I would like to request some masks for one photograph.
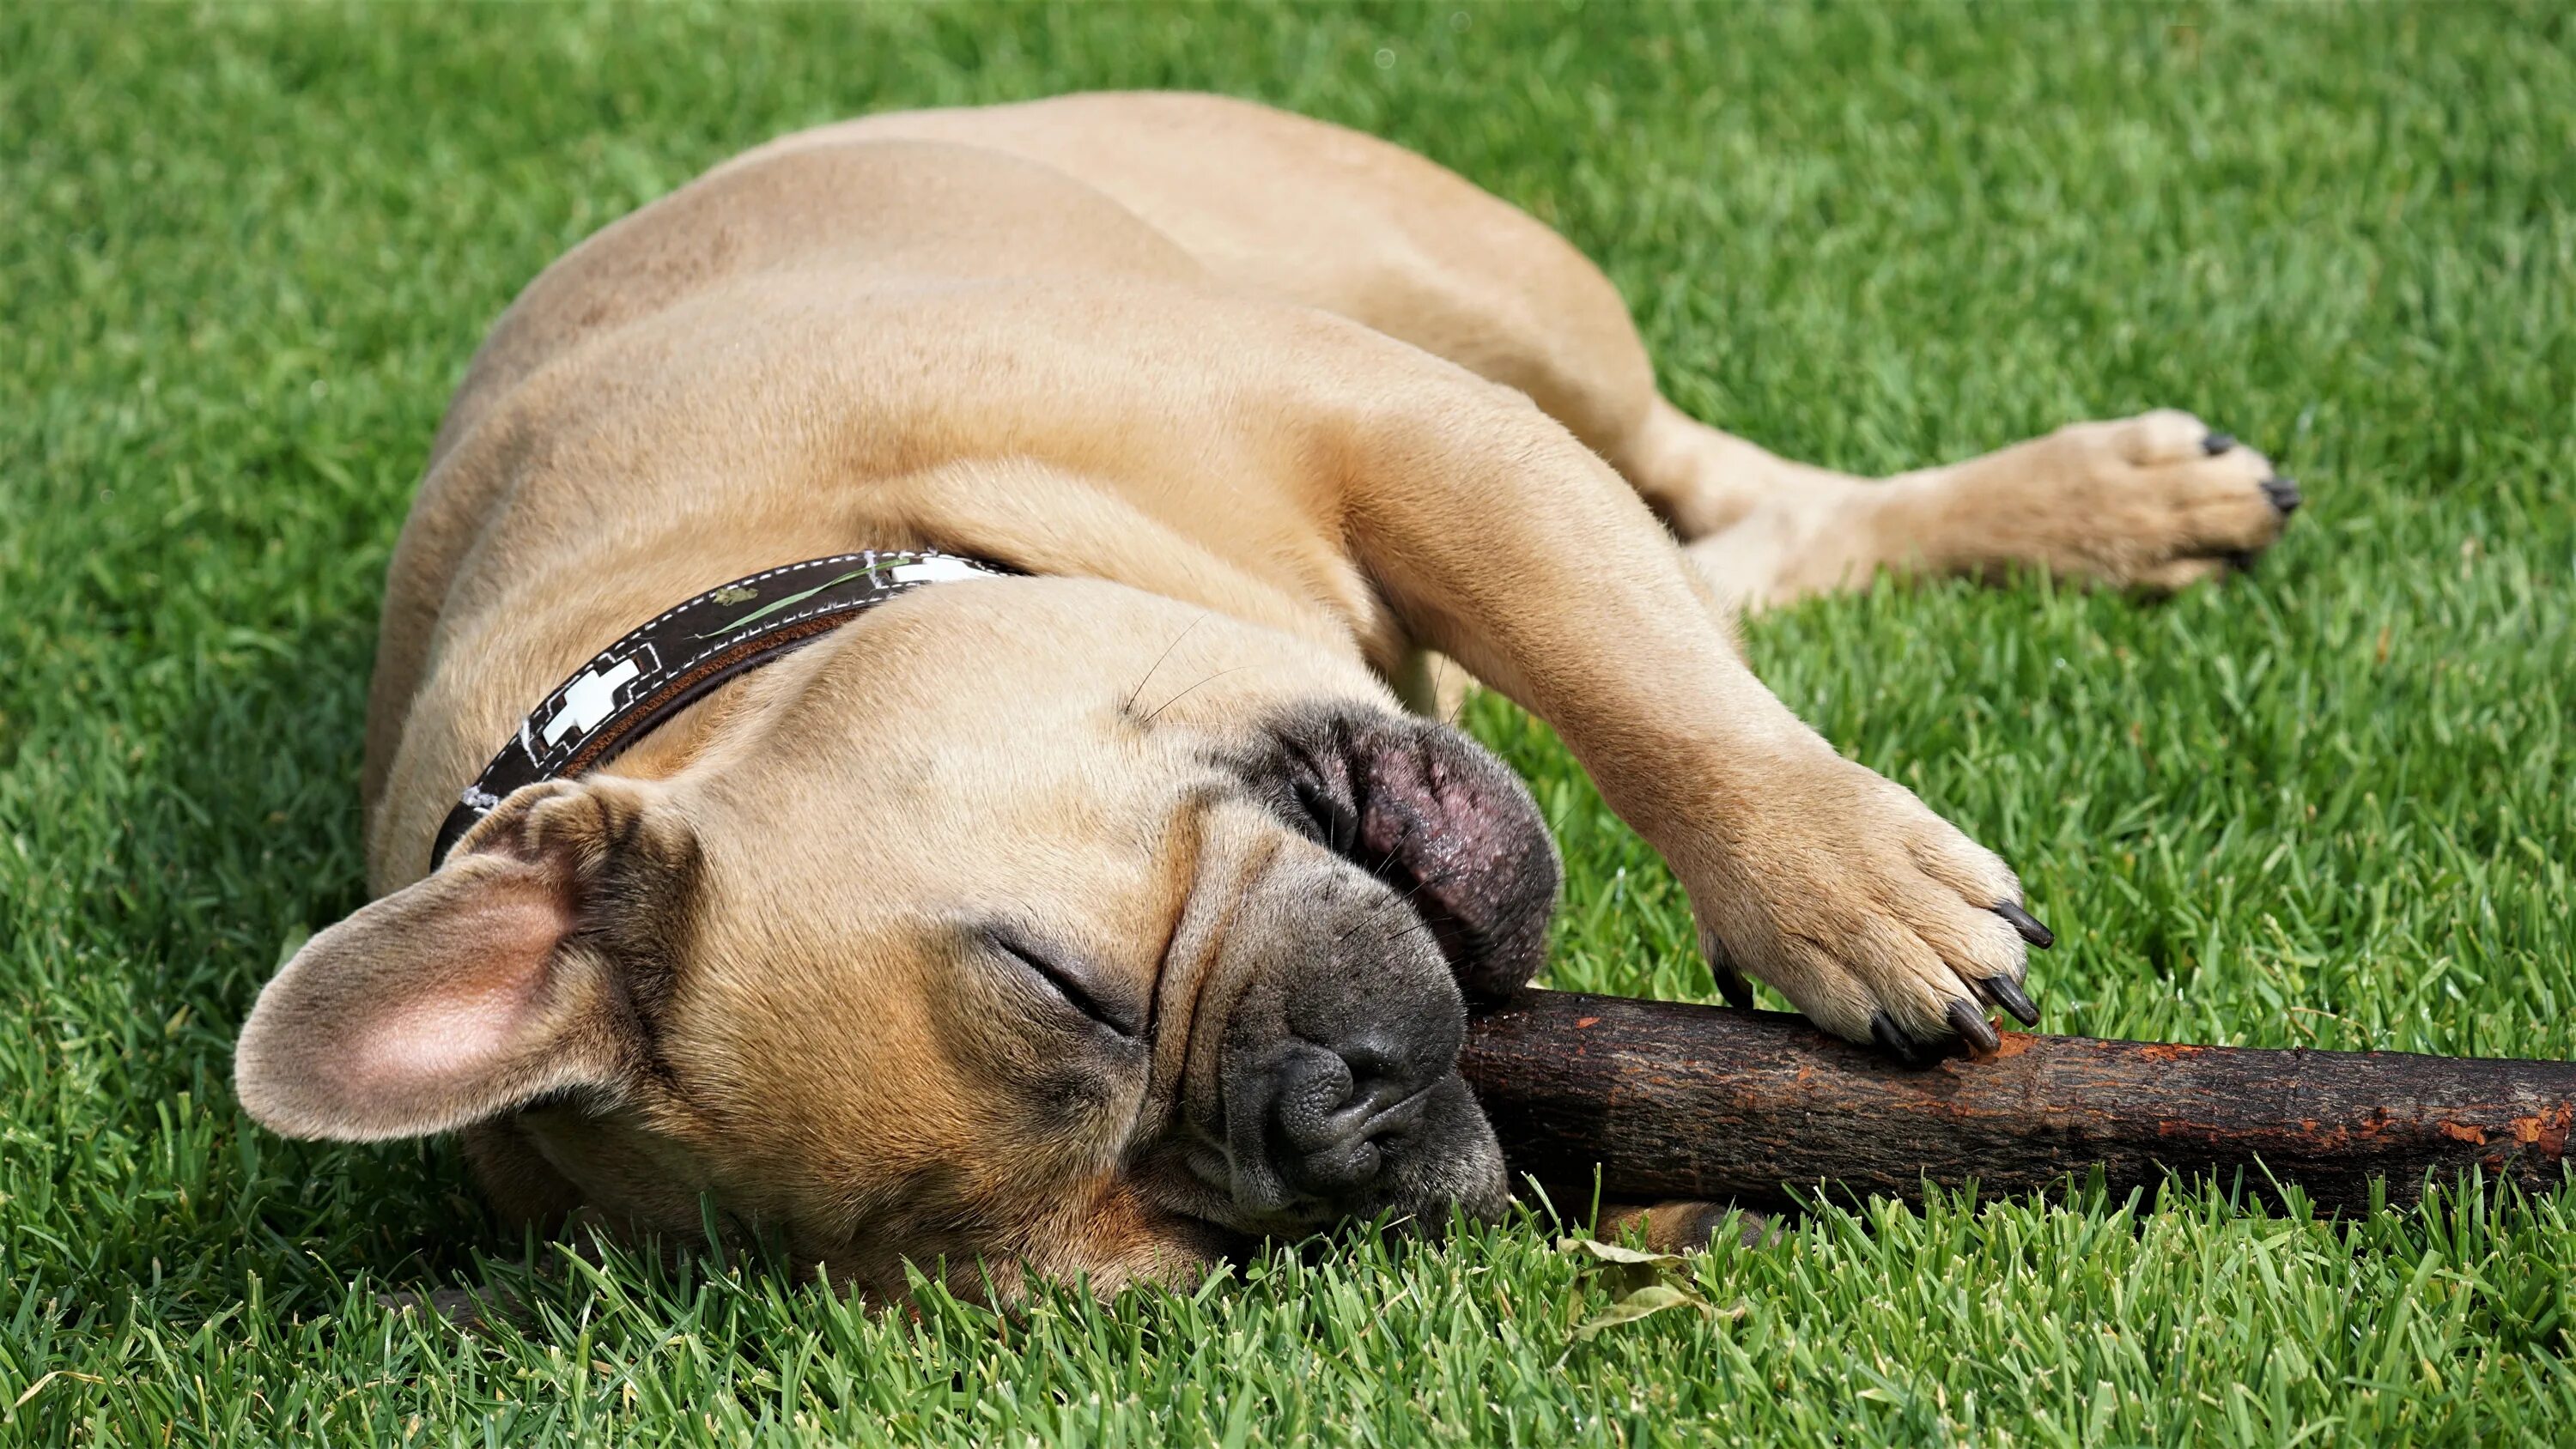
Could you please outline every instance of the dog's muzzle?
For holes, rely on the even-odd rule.
[[[1509,769],[1454,728],[1399,716],[1321,712],[1292,719],[1275,731],[1276,748],[1246,767],[1286,820],[1325,848],[1282,861],[1247,898],[1233,937],[1247,955],[1225,973],[1241,986],[1226,1003],[1217,1064],[1218,1121],[1200,1124],[1216,1152],[1200,1154],[1198,1172],[1248,1219],[1283,1225],[1385,1213],[1441,1218],[1452,1205],[1480,1217],[1499,1212],[1507,1193],[1499,1147],[1455,1066],[1465,1033],[1465,997],[1507,994],[1539,969],[1561,874],[1554,848],[1528,791]]]

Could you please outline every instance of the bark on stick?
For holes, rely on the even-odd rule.
[[[1918,1198],[1924,1183],[2000,1196],[2042,1190],[2100,1168],[2113,1194],[2162,1184],[2170,1173],[2235,1183],[2277,1201],[2272,1182],[2297,1185],[2323,1210],[2365,1210],[2380,1179],[2392,1206],[2416,1201],[2428,1172],[2445,1181],[2473,1169],[2535,1189],[2558,1183],[2576,1108],[2576,1064],[2401,1054],[2223,1048],[2004,1033],[1999,1052],[1911,1069],[1824,1034],[1797,1016],[1573,993],[1529,992],[1473,1018],[1461,1066],[1490,1116],[1512,1167],[1559,1191],[1589,1195],[1597,1163],[1605,1197],[1632,1200],[1683,1198],[1781,1208],[1791,1191],[1829,1183],[1851,1192]]]

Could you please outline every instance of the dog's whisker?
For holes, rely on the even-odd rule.
[[[1426,918],[1380,937],[1378,944],[1382,947],[1392,946],[1402,941],[1417,930],[1436,942],[1437,938],[1436,926],[1454,923],[1457,918],[1445,915],[1437,918]]]
[[[1361,928],[1378,920],[1396,907],[1410,905],[1416,895],[1428,887],[1446,883],[1457,874],[1452,870],[1417,878],[1413,886],[1401,894],[1388,897],[1371,906],[1360,919],[1335,939],[1337,943],[1347,938]]]
[[[1225,668],[1214,671],[1167,699],[1145,718],[1141,723],[1150,724],[1163,712],[1198,688],[1222,676],[1247,669],[1253,666],[1245,665]]]
[[[1202,611],[1172,639],[1136,683],[1122,703],[1121,714],[1132,714],[1142,690],[1184,640],[1209,616],[1207,611]]]
[[[1409,821],[1394,843],[1385,853],[1379,865],[1371,869],[1371,874],[1382,880],[1386,879],[1386,873],[1400,857],[1404,846],[1409,842],[1411,835],[1420,822],[1418,817]]]
[[[1371,905],[1355,922],[1335,938],[1338,943],[1363,928],[1378,922],[1391,912],[1410,904],[1413,895],[1431,882],[1423,881],[1416,884],[1413,890],[1400,895],[1390,895]]]
[[[1395,906],[1409,902],[1414,894],[1433,881],[1418,878],[1412,889],[1399,896],[1381,900],[1370,907],[1357,922],[1336,937],[1336,945]],[[1378,865],[1369,869],[1372,877],[1392,886],[1387,873],[1401,856],[1402,849],[1420,822],[1418,817],[1407,822],[1403,831]]]
[[[1393,935],[1385,938],[1390,940],[1399,938],[1407,932],[1432,928],[1442,924],[1454,924],[1458,918],[1453,915],[1444,914],[1436,917],[1422,917],[1397,929]]]

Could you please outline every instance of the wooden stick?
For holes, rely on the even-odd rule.
[[[1925,1182],[1994,1197],[2042,1190],[2099,1168],[2115,1196],[2178,1175],[2235,1183],[2277,1202],[2273,1181],[2299,1186],[2324,1211],[2366,1210],[2378,1179],[2391,1206],[2415,1203],[2428,1172],[2446,1180],[2473,1168],[2536,1190],[2559,1182],[2576,1106],[2576,1064],[2401,1054],[2219,1048],[2004,1033],[1998,1052],[1911,1069],[1820,1032],[1799,1016],[1536,990],[1474,1017],[1462,1063],[1516,1171],[1588,1205],[1596,1163],[1607,1199],[1693,1199],[1778,1209],[1792,1190],[1831,1183],[1851,1192],[1918,1198]]]

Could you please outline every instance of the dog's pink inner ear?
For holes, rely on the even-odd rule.
[[[560,949],[574,922],[568,888],[546,864],[482,852],[459,858],[429,878],[368,906],[313,938],[263,991],[236,1049],[236,1085],[244,1105],[262,1123],[289,1136],[368,1140],[438,1132],[486,1119],[561,1087],[604,1082],[611,1069],[597,961]]]
[[[412,993],[391,982],[380,1015],[360,1021],[358,1039],[349,1043],[343,1068],[350,1086],[363,1093],[399,1094],[423,1084],[467,1078],[489,1070],[508,1054],[529,1018],[539,1010],[546,961],[569,927],[559,903],[541,892],[509,882],[497,883],[439,925],[441,950],[454,953],[443,980],[420,981]]]

